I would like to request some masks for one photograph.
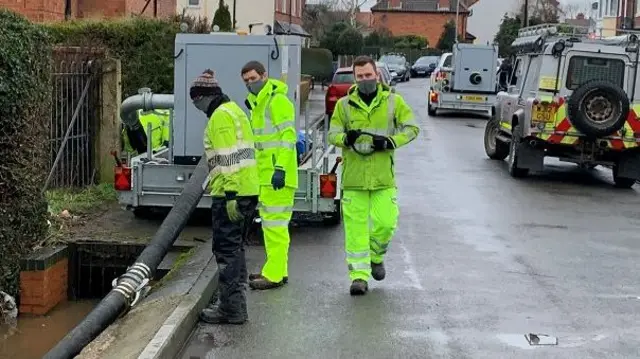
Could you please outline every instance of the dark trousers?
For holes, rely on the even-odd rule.
[[[246,298],[244,292],[244,287],[242,283],[246,281],[247,274],[245,254],[243,243],[243,237],[247,220],[235,223],[230,221],[226,208],[226,199],[219,197],[213,197],[212,202],[213,242],[213,251],[219,271],[219,297],[220,304],[219,309],[222,313],[233,316],[243,314],[246,310]],[[246,218],[250,218],[255,212],[258,200],[257,196],[236,198],[240,211]]]

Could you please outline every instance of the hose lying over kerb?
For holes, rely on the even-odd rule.
[[[203,195],[205,182],[209,173],[206,157],[203,155],[192,175],[173,207],[162,223],[152,239],[131,267],[116,281],[116,285],[88,315],[52,349],[42,358],[49,359],[71,359],[80,353],[84,347],[94,339],[121,315],[129,310],[139,300],[141,291],[152,277],[157,268],[185,226],[187,222]]]

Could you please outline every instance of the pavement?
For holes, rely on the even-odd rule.
[[[273,291],[248,293],[250,321],[244,326],[197,325],[180,358],[255,359],[262,358],[303,358],[307,359],[352,358],[546,358],[640,358],[639,318],[640,290],[636,275],[638,270],[640,210],[637,191],[614,189],[609,169],[585,170],[549,159],[545,171],[525,179],[513,179],[507,174],[506,162],[488,160],[483,150],[483,128],[487,119],[455,116],[427,117],[426,100],[427,79],[414,79],[396,87],[412,107],[423,132],[417,140],[397,152],[396,164],[401,215],[399,227],[386,260],[388,277],[382,282],[370,282],[370,291],[365,297],[351,297],[343,247],[343,234],[340,227],[298,227],[292,230],[289,285]],[[248,248],[249,269],[259,269],[264,257],[263,247]],[[538,334],[542,344],[548,341],[542,334],[550,335],[552,345],[529,345],[524,335],[531,333]]]

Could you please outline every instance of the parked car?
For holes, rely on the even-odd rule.
[[[411,68],[411,77],[429,77],[433,72],[437,66],[440,56],[423,56],[418,59]]]
[[[338,100],[342,97],[346,95],[349,89],[355,82],[355,80],[352,67],[343,67],[337,69],[334,74],[333,78],[327,89],[325,97],[325,113],[330,116],[331,116]]]
[[[380,76],[383,83],[390,86],[395,86],[397,82],[394,78],[397,74],[389,69],[388,65],[384,63],[380,62],[376,62],[376,66],[378,70]]]
[[[325,113],[331,117],[337,102],[341,97],[346,96],[350,87],[355,84],[355,80],[352,67],[343,67],[336,70],[332,80],[328,87],[325,97]],[[389,71],[389,68],[384,63],[376,62],[376,64],[382,82],[390,86],[395,86],[397,82],[393,77],[396,76],[395,72]]]
[[[382,56],[378,61],[387,64],[389,68],[392,72],[396,72],[395,79],[400,82],[409,81],[411,75],[410,72],[410,66],[404,55],[400,54],[393,53],[389,53]]]

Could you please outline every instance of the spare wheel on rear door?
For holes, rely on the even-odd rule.
[[[622,88],[611,82],[604,80],[593,80],[580,85],[572,94],[567,102],[567,115],[573,126],[582,133],[589,137],[605,137],[611,135],[622,128],[627,118],[630,107],[630,103],[626,94]]]

